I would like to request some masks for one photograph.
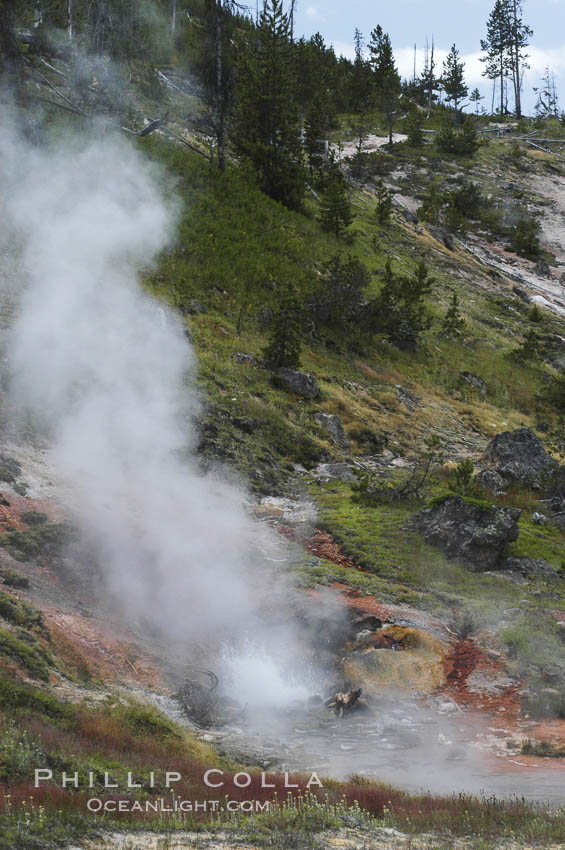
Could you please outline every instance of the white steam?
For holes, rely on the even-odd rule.
[[[30,148],[14,132],[0,135],[0,180],[4,222],[19,256],[21,288],[8,350],[17,400],[43,417],[53,435],[55,465],[71,494],[69,507],[96,548],[109,586],[135,616],[150,619],[172,636],[184,639],[218,635],[218,628],[236,635],[249,627],[257,613],[263,583],[272,582],[268,564],[256,554],[258,529],[243,509],[244,493],[213,476],[203,477],[190,451],[198,400],[192,387],[195,358],[177,317],[141,291],[138,275],[168,243],[174,231],[175,210],[162,191],[164,177],[130,144],[115,136],[47,149]]]

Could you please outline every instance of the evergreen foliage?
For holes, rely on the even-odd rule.
[[[447,118],[444,122],[436,137],[436,145],[439,151],[446,153],[450,153],[465,156],[473,155],[478,149],[480,144],[474,119],[468,115],[464,117],[462,128],[459,130],[455,130],[451,121]]]
[[[465,325],[464,319],[460,312],[459,305],[459,299],[457,293],[453,291],[451,299],[450,305],[442,321],[441,336],[447,339],[452,339],[461,337],[464,331]]]
[[[370,275],[365,265],[357,258],[350,254],[345,261],[338,252],[322,267],[319,286],[307,305],[309,317],[315,322],[330,328],[344,329],[356,322],[361,321],[367,305],[365,290],[370,281]]]
[[[535,360],[539,358],[541,351],[541,346],[539,337],[534,329],[529,329],[521,344],[512,354],[515,359],[529,361]]]
[[[541,230],[541,226],[537,219],[527,215],[523,215],[512,229],[511,234],[511,238],[513,250],[520,256],[533,260],[538,258],[541,250],[541,246],[539,238],[539,234]]]
[[[285,367],[299,370],[301,361],[303,310],[303,305],[296,289],[292,284],[287,284],[282,291],[273,320],[269,343],[262,352],[265,363],[273,371]]]
[[[241,157],[252,164],[262,189],[267,195],[293,209],[300,209],[304,200],[305,182],[298,117],[293,95],[292,50],[290,41],[288,16],[283,12],[282,0],[267,0],[259,20],[258,40],[249,45],[240,66],[234,142]]]
[[[397,275],[393,271],[389,260],[386,264],[382,289],[372,306],[374,329],[386,335],[397,347],[407,350],[417,350],[422,333],[430,328],[432,319],[425,301],[426,296],[430,294],[434,283],[426,263],[422,259],[411,276]]]
[[[389,146],[393,141],[393,125],[401,89],[400,78],[396,67],[391,43],[389,35],[383,31],[379,24],[372,32],[368,47],[370,55],[370,65],[373,72],[373,82],[377,104],[382,111],[387,121],[389,130]]]
[[[349,192],[346,179],[338,167],[334,166],[327,181],[327,188],[323,200],[323,205],[321,213],[321,221],[323,229],[334,234],[338,238],[343,235],[344,231],[353,221],[349,199]]]
[[[376,201],[375,213],[377,221],[379,225],[385,225],[389,223],[393,212],[393,194],[388,190],[383,181],[379,178],[376,183],[375,187]]]
[[[442,82],[446,101],[453,105],[453,109],[457,112],[462,99],[466,97],[468,93],[468,89],[464,79],[464,63],[460,61],[460,55],[454,43],[443,65],[443,71]]]
[[[415,104],[411,104],[408,113],[405,123],[405,128],[408,138],[407,140],[409,145],[414,148],[422,148],[424,135],[423,132],[423,116],[421,111]]]

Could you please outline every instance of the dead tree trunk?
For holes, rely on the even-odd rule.
[[[217,0],[216,7],[216,122],[217,126],[216,129],[218,153],[218,164],[220,171],[225,171],[225,117],[223,83],[223,11],[222,0]]]

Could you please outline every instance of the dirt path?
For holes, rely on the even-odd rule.
[[[309,836],[309,843],[299,845],[317,850],[472,850],[477,847],[476,839],[461,839],[429,834],[415,836],[405,834],[391,828],[376,828],[369,832],[346,829]],[[175,834],[141,833],[134,834],[113,833],[104,838],[85,841],[67,850],[261,850],[258,845],[224,833],[213,835],[189,832]],[[501,840],[490,843],[486,841],[481,842],[482,850],[494,849],[503,850],[537,850],[533,845]],[[544,850],[562,850],[562,845],[544,845]]]

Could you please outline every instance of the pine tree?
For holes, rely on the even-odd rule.
[[[393,209],[393,197],[391,192],[386,187],[383,181],[379,178],[376,184],[376,202],[375,213],[377,221],[380,225],[385,225],[390,221]]]
[[[287,15],[283,12],[282,0],[266,0],[259,22],[258,42],[250,45],[240,67],[234,140],[239,155],[252,163],[263,192],[294,210],[302,207],[305,188],[305,181],[297,110],[294,101],[292,67],[292,49],[289,37],[289,24]]]
[[[361,153],[364,139],[367,131],[367,113],[371,106],[372,84],[370,73],[370,67],[364,58],[363,47],[363,36],[360,30],[356,29],[354,34],[355,56],[351,78],[351,107],[355,115],[355,131],[358,138],[358,153]]]
[[[392,146],[393,136],[393,124],[401,89],[400,78],[396,67],[391,43],[389,35],[383,31],[380,25],[371,32],[371,40],[368,46],[370,55],[370,63],[373,73],[373,83],[376,91],[377,101],[387,120],[389,131],[389,145]]]
[[[327,188],[324,197],[321,215],[321,221],[323,229],[334,234],[338,238],[342,235],[344,230],[352,223],[353,218],[350,205],[348,188],[344,176],[336,166],[329,177]]]
[[[420,261],[411,277],[394,275],[389,261],[387,260],[383,280],[383,286],[373,308],[373,328],[385,332],[391,341],[401,349],[416,350],[422,333],[431,326],[431,317],[424,300],[433,287],[434,279],[430,277],[428,268],[424,260]]]
[[[415,104],[411,104],[408,113],[405,124],[406,131],[408,138],[408,143],[411,147],[420,148],[423,146],[423,117],[421,111]]]
[[[484,98],[480,93],[479,89],[475,88],[470,95],[470,101],[475,104],[476,114],[479,115],[480,103]]]
[[[487,22],[487,37],[481,40],[481,49],[487,54],[480,60],[486,64],[483,75],[492,80],[499,79],[500,91],[500,115],[505,114],[505,82],[510,70],[510,54],[509,56],[511,33],[511,0],[497,0]]]
[[[441,336],[447,338],[457,338],[461,336],[465,327],[465,322],[460,312],[458,295],[454,292],[451,298],[450,305],[443,319],[442,324]]]
[[[541,351],[540,339],[537,334],[533,329],[529,329],[520,346],[511,353],[514,358],[520,361],[524,360],[529,361],[535,360],[539,358]]]
[[[515,114],[518,119],[522,118],[521,101],[521,93],[523,77],[523,72],[530,66],[526,63],[527,55],[523,52],[529,43],[529,39],[533,34],[533,30],[522,20],[522,3],[518,0],[509,0],[510,10],[510,47],[509,51],[510,63],[515,96]]]
[[[458,105],[463,98],[467,96],[468,90],[464,80],[464,63],[460,61],[460,55],[454,43],[443,65],[443,71],[442,82],[446,97],[446,101],[453,103],[453,107],[456,113],[458,110]]]
[[[302,332],[303,306],[295,288],[291,284],[287,284],[283,290],[273,319],[272,329],[268,346],[262,352],[266,365],[274,371],[284,367],[294,369],[299,369],[301,362]]]

